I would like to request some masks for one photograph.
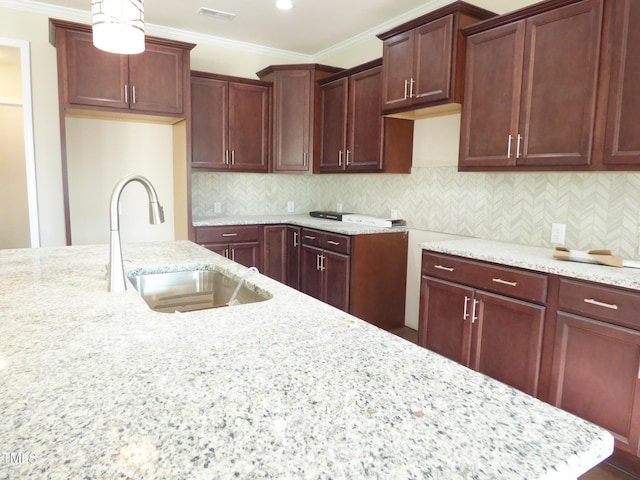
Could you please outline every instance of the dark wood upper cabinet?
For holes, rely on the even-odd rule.
[[[134,55],[119,55],[102,51],[94,47],[92,41],[91,26],[51,19],[51,41],[57,48],[60,88],[61,108],[115,111],[166,116],[184,116],[185,105],[188,100],[189,52],[195,45],[150,37],[146,38],[145,52]]]
[[[563,1],[545,2],[466,29],[467,41],[459,166],[461,170],[521,169],[542,170],[592,169],[594,161],[592,154],[601,45],[603,10],[603,0]]]
[[[191,83],[192,121],[192,166],[227,171],[268,172],[269,147],[270,105],[271,87],[269,83],[259,81],[192,71]]]
[[[320,81],[320,173],[343,172],[371,172],[410,173],[412,158],[413,136],[413,121],[404,119],[382,117],[379,100],[382,86],[381,75],[381,60],[375,60],[332,76]]]
[[[273,83],[273,114],[272,159],[271,172],[287,172],[310,173],[314,172],[314,160],[319,152],[318,134],[319,124],[319,87],[316,81],[343,70],[338,68],[314,64],[301,64],[297,65],[274,65],[257,72],[257,76],[262,80]]]
[[[394,113],[431,107],[448,103],[461,103],[461,63],[464,44],[460,29],[496,15],[491,12],[459,1],[413,20],[378,36],[383,42],[382,99],[382,108],[384,113]]]
[[[602,160],[603,169],[640,169],[640,136],[637,131],[640,124],[640,60],[640,3],[633,0],[616,0],[605,3],[605,16],[608,20],[604,34],[604,52],[602,84],[599,123],[599,128],[596,133],[596,139],[598,143],[597,158]]]

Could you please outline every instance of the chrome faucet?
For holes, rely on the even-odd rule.
[[[149,199],[149,224],[158,224],[164,222],[164,215],[163,208],[160,204],[155,190],[152,184],[143,176],[134,174],[130,174],[118,181],[113,190],[110,202],[110,223],[111,227],[110,238],[110,254],[108,270],[110,292],[124,292],[126,287],[119,229],[119,204],[120,196],[125,186],[131,182],[136,181],[142,184],[146,189]]]

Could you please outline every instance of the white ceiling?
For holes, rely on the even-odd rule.
[[[145,19],[148,31],[150,25],[166,27],[278,49],[305,55],[313,55],[367,32],[373,36],[401,23],[446,4],[454,0],[294,0],[296,6],[290,11],[280,11],[273,6],[274,0],[145,0]],[[91,0],[46,0],[39,2],[23,0],[24,3],[51,5],[72,9],[77,16],[87,13],[87,24],[90,20]],[[200,6],[237,14],[232,21],[198,15]]]

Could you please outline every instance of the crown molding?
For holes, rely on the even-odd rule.
[[[275,48],[219,37],[147,23],[145,23],[145,33],[150,35],[199,44],[205,44],[220,47],[234,49],[251,53],[286,58],[296,62],[312,62],[312,56]],[[0,0],[0,8],[6,8],[58,18],[64,20],[87,24],[91,24],[91,13],[87,11],[58,6],[32,0]]]
[[[429,0],[423,5],[369,29],[312,55],[313,62],[318,62],[323,58],[338,54],[342,51],[356,46],[369,41],[380,33],[391,29],[406,22],[413,20],[417,17],[430,12],[451,3],[451,0]]]
[[[145,30],[147,34],[177,40],[244,51],[250,53],[287,58],[296,63],[316,63],[319,59],[338,54],[343,50],[348,49],[371,40],[378,34],[448,4],[452,0],[429,0],[423,5],[387,21],[328,48],[310,55],[291,51],[273,48],[255,44],[158,25],[146,23]],[[90,12],[58,6],[32,0],[0,0],[0,7],[24,11],[81,23],[89,24],[91,20]]]

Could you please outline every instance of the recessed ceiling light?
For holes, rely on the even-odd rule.
[[[201,7],[198,11],[199,15],[210,16],[221,19],[228,20],[232,20],[237,14],[222,11],[209,8],[205,7]]]
[[[276,8],[283,10],[288,10],[293,8],[294,4],[291,0],[277,0],[274,4]]]

